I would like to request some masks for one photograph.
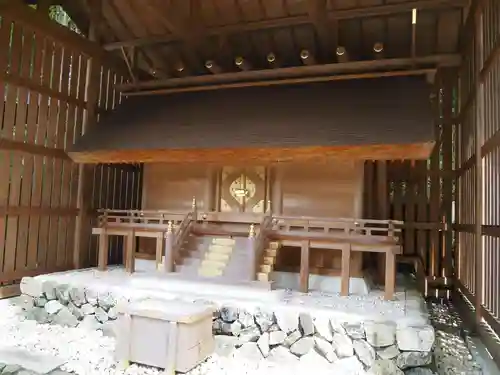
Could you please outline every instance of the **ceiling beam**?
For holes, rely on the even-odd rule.
[[[408,2],[365,7],[350,9],[339,9],[327,12],[327,18],[334,20],[382,16],[400,13],[411,12],[415,8],[420,10],[425,9],[435,9],[464,7],[468,4],[469,0],[414,0]],[[252,22],[240,24],[213,27],[205,29],[205,36],[222,36],[236,33],[267,29],[287,27],[291,26],[311,23],[311,18],[307,14]],[[151,36],[106,44],[104,48],[108,50],[120,49],[121,47],[140,46],[165,43],[169,43],[179,41],[179,37],[172,33],[167,35],[155,36]]]
[[[332,55],[336,48],[333,33],[334,31],[329,22],[327,7],[327,0],[307,0],[308,15],[316,30],[319,41],[321,47],[320,54],[326,61]]]
[[[386,59],[317,65],[302,66],[260,70],[223,73],[215,75],[205,75],[137,82],[136,84],[125,83],[117,85],[116,88],[125,93],[135,92],[139,90],[173,88],[208,85],[233,84],[238,82],[255,81],[262,81],[276,79],[288,79],[310,77],[317,77],[329,75],[392,70],[400,69],[423,68],[435,68],[441,66],[459,66],[461,59],[459,55],[451,54],[447,55],[433,55],[413,58],[406,58]]]

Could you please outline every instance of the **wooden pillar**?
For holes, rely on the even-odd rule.
[[[214,208],[216,212],[220,212],[221,210],[221,188],[222,170],[221,168],[217,168],[215,172],[215,203]]]
[[[273,214],[280,215],[283,213],[283,206],[282,208],[283,200],[283,193],[282,188],[283,172],[279,166],[273,169],[272,180],[271,197],[272,195],[271,202],[273,206],[272,209]]]
[[[386,252],[385,271],[385,294],[384,296],[385,300],[391,300],[394,298],[395,286],[395,255],[394,248]]]
[[[217,172],[210,166],[207,171],[207,179],[205,187],[205,194],[203,207],[204,211],[210,212],[215,210],[216,204],[216,178]]]
[[[385,220],[389,219],[388,206],[388,202],[389,194],[388,190],[387,181],[387,161],[377,161],[376,164],[377,197],[376,198],[378,206],[376,207],[377,213],[377,218],[381,220]],[[380,283],[384,282],[386,271],[385,273],[386,260],[383,253],[376,253],[376,257],[377,261],[376,270],[377,273],[376,278],[379,284]]]
[[[341,296],[348,296],[349,294],[350,269],[351,253],[351,249],[349,244],[346,244],[342,249],[342,254],[341,277]]]
[[[155,262],[155,266],[156,270],[162,269],[161,268],[163,253],[163,248],[165,233],[167,232],[159,232],[156,241]]]
[[[307,293],[309,289],[309,259],[310,241],[302,241],[301,251],[300,274],[299,278],[300,282],[300,291],[303,293]]]
[[[135,231],[133,230],[132,229],[126,237],[125,254],[125,268],[128,273],[133,273],[135,270]]]
[[[99,236],[98,262],[98,269],[102,271],[106,270],[108,261],[109,243],[107,232],[105,227],[104,227],[101,232]]]
[[[78,209],[78,213],[75,223],[75,229],[73,257],[73,267],[78,269],[83,267],[88,261],[86,254],[89,245],[89,241],[91,234],[91,226],[89,212],[91,208],[92,188],[92,166],[79,164],[78,169],[78,179],[76,205]],[[85,91],[86,111],[84,111],[84,115],[82,127],[82,134],[84,134],[97,122],[97,106],[100,75],[100,62],[95,58],[89,58],[86,73]],[[101,20],[102,12],[102,5],[101,0],[89,0],[90,16],[90,23],[88,37],[91,41],[98,42],[98,26]]]
[[[174,259],[173,248],[174,240],[173,225],[172,221],[169,221],[168,224],[167,230],[165,234],[165,247],[164,268],[164,272],[173,272],[174,270]]]
[[[255,228],[254,224],[251,224],[250,226],[248,238],[247,242],[247,246],[250,257],[249,277],[251,281],[256,280],[257,275],[258,261],[255,246]]]

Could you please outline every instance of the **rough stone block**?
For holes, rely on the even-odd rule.
[[[307,354],[310,350],[314,348],[315,342],[313,337],[307,336],[309,337],[304,337],[295,342],[290,348],[290,352],[296,355],[297,356],[301,356]]]
[[[364,326],[366,337],[367,342],[374,347],[384,347],[392,345],[395,343],[396,329],[396,325],[389,322],[385,323],[379,322],[365,322]]]
[[[47,280],[42,283],[42,290],[44,295],[47,300],[54,300],[57,298],[56,293],[56,283],[50,280]]]
[[[86,303],[81,306],[80,311],[81,311],[83,315],[91,315],[95,313],[95,307],[88,303]]]
[[[42,283],[40,280],[33,277],[23,277],[20,284],[20,289],[21,293],[32,297],[43,297]]]
[[[109,319],[112,320],[116,320],[118,316],[118,309],[115,307],[111,307],[107,313]]]
[[[268,357],[270,350],[269,338],[269,334],[268,332],[264,332],[259,339],[258,338],[257,344],[263,356],[264,357]]]
[[[337,360],[338,358],[333,347],[332,346],[328,341],[319,336],[314,337],[316,351],[322,356],[329,362],[331,363]]]
[[[412,367],[416,367],[425,366],[430,364],[432,360],[432,354],[430,353],[415,351],[417,352],[403,352],[396,357],[396,364],[400,369],[404,369]]]
[[[44,307],[47,302],[47,299],[44,297],[37,297],[33,298],[33,304],[37,307]]]
[[[339,357],[349,357],[354,355],[354,349],[352,339],[344,333],[336,333],[333,335],[332,346]]]
[[[64,304],[62,305],[66,305],[68,304],[70,300],[69,291],[69,285],[65,284],[58,284],[56,287],[56,296],[60,303]]]
[[[333,336],[333,335],[330,323],[330,319],[322,317],[318,317],[314,320],[314,324],[316,332],[327,341],[332,342]]]
[[[284,346],[288,348],[290,347],[298,340],[302,337],[300,332],[297,330],[292,332],[286,337],[286,338],[283,344]]]
[[[277,311],[279,312],[275,312],[277,323],[281,330],[288,334],[289,333],[294,331],[298,329],[299,328],[298,323],[298,316],[295,312],[291,311]]]
[[[335,374],[363,374],[364,370],[363,365],[355,355],[350,357],[340,359],[334,364]]]
[[[79,320],[83,319],[84,315],[81,311],[73,302],[69,302],[67,306],[67,307],[72,314]]]
[[[258,361],[262,359],[262,354],[259,348],[258,347],[257,343],[253,342],[247,342],[234,352],[234,357],[238,359],[243,359],[251,361]]]
[[[96,317],[92,315],[88,315],[83,318],[83,319],[78,326],[82,328],[90,331],[94,331],[102,328],[102,325],[94,318]]]
[[[365,331],[362,323],[346,323],[348,324],[344,324],[344,327],[348,336],[355,340],[364,339],[365,337]]]
[[[247,327],[254,326],[256,323],[253,315],[246,311],[240,311],[239,313],[238,320],[242,325],[243,327]]]
[[[238,318],[238,314],[239,312],[237,308],[235,308],[228,306],[223,306],[220,310],[220,314],[221,318],[224,322],[231,323],[237,320]]]
[[[103,308],[99,307],[95,309],[95,317],[98,322],[103,323],[108,321],[109,320],[108,316],[106,312]]]
[[[51,319],[49,315],[45,309],[40,307],[33,307],[25,312],[25,318],[29,320],[33,320],[40,324],[50,323]]]
[[[309,352],[299,358],[299,368],[301,368],[305,371],[309,371],[312,369],[319,370],[322,374],[325,370],[329,370],[330,364],[326,359],[314,350],[310,350]]]
[[[216,354],[223,357],[227,357],[235,351],[237,347],[241,346],[241,342],[240,342],[239,338],[231,336],[221,335],[215,335],[214,338],[215,344],[215,348],[214,350]]]
[[[286,348],[282,346],[277,346],[271,350],[269,355],[267,359],[272,362],[282,365],[297,363],[298,361],[298,357],[294,355]]]
[[[116,321],[107,321],[100,326],[100,328],[102,331],[104,336],[109,337],[116,337],[116,327],[117,329]]]
[[[223,324],[229,326],[229,332],[227,332],[231,334],[234,336],[238,336],[241,332],[243,328],[243,326],[239,321],[235,321],[235,322],[228,324],[230,323]],[[224,332],[224,329],[223,330]]]
[[[59,310],[59,312],[52,317],[53,321],[57,324],[62,326],[75,327],[78,325],[78,321],[76,317],[71,313],[67,307],[63,307],[63,308]]]
[[[374,364],[375,360],[375,352],[374,348],[369,345],[366,341],[362,340],[354,340],[353,343],[354,351],[357,356],[362,363],[366,366],[370,368]]]
[[[63,307],[63,306],[59,301],[55,300],[51,300],[46,303],[44,307],[48,314],[57,314]]]
[[[394,361],[385,359],[377,359],[367,373],[367,375],[404,375],[403,371],[397,367]]]
[[[259,310],[257,310],[254,315],[255,322],[256,322],[262,332],[267,332],[275,322],[275,318],[273,313],[270,313]]]
[[[310,315],[306,313],[303,313],[299,314],[299,321],[300,329],[303,335],[305,336],[309,336],[314,334],[314,326],[313,321]]]
[[[403,351],[415,351],[428,352],[431,350],[435,340],[435,335],[434,328],[429,325],[425,325],[421,326],[415,326],[399,327],[396,331],[396,337],[398,348]]]
[[[399,349],[398,349],[396,345],[392,345],[384,348],[380,348],[376,350],[378,357],[382,359],[392,359],[396,357],[401,353]]]
[[[285,340],[286,339],[286,335],[283,331],[279,330],[277,331],[273,331],[269,332],[269,343],[271,346],[276,345],[282,344]]]
[[[91,289],[85,289],[85,292],[84,290],[86,302],[93,306],[97,306],[98,302],[98,293],[95,291]]]
[[[110,293],[99,293],[98,296],[98,304],[103,310],[107,312],[110,308],[116,306],[117,302],[113,295]]]
[[[416,368],[411,368],[405,371],[405,375],[435,375],[437,374],[430,369],[425,367],[414,367]]]
[[[70,299],[75,306],[80,307],[85,303],[86,303],[85,294],[85,290],[82,288],[73,287],[69,289],[69,291]]]
[[[261,334],[258,328],[256,327],[249,327],[242,330],[241,331],[239,335],[239,339],[243,342],[255,342],[260,338]]]
[[[12,305],[20,307],[23,310],[31,310],[34,306],[34,298],[30,296],[26,295],[22,295],[18,297],[15,297],[10,300]]]

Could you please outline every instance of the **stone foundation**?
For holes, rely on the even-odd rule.
[[[295,313],[285,310],[268,311],[262,308],[256,308],[251,311],[234,306],[217,306],[210,301],[198,301],[193,303],[214,304],[213,332],[216,338],[216,352],[220,355],[237,355],[253,360],[264,358],[275,361],[311,361],[355,373],[359,371],[370,369],[370,374],[401,374],[405,373],[432,374],[427,368],[432,365],[435,336],[433,327],[429,324],[400,325],[392,321],[378,322],[373,321],[345,322],[323,316],[314,316],[308,313]],[[43,323],[51,323],[70,327],[83,326],[94,330],[101,329],[105,335],[114,335],[114,323],[123,307],[129,301],[121,296],[115,296],[108,292],[95,292],[89,289],[33,278],[23,278],[21,285],[22,295],[19,299],[27,318]]]

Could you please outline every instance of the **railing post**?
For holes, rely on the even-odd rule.
[[[164,268],[164,272],[174,272],[174,257],[173,250],[174,240],[173,225],[172,220],[168,222],[167,230],[165,234],[165,245]]]
[[[254,224],[251,224],[250,226],[248,238],[247,243],[248,249],[250,256],[250,280],[252,281],[256,280],[257,268],[257,256],[255,246],[255,242],[256,238],[255,233],[255,228]]]
[[[196,223],[198,219],[197,214],[197,204],[196,197],[194,196],[192,201],[192,205],[193,219],[195,222]]]

